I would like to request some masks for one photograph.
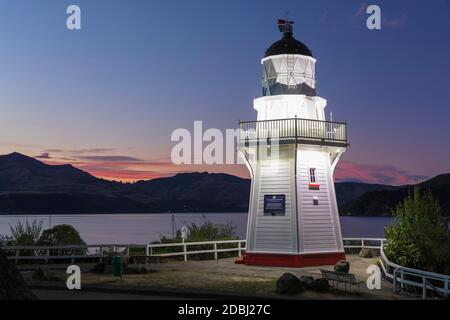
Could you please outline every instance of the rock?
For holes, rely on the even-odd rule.
[[[285,273],[276,281],[276,285],[277,293],[282,294],[295,294],[301,292],[303,288],[300,279],[299,279],[294,275],[290,273]]]
[[[96,274],[103,274],[105,271],[106,264],[102,262],[96,264],[91,268],[90,272]]]
[[[350,263],[348,261],[344,260],[340,260],[335,264],[334,269],[335,272],[348,273],[350,269]]]
[[[8,259],[4,252],[0,247],[0,300],[34,300],[38,298],[29,290],[21,274],[17,269]]]
[[[330,286],[327,280],[323,278],[319,278],[312,281],[312,288],[314,291],[321,292],[325,292],[329,291],[330,287]]]
[[[372,250],[369,248],[363,248],[359,253],[359,257],[366,258],[372,258],[373,256]]]
[[[301,276],[300,278],[300,282],[301,282],[303,287],[308,290],[312,289],[312,282],[314,281],[313,277],[309,276]]]

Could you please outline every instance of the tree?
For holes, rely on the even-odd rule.
[[[434,199],[430,191],[422,193],[417,185],[411,194],[398,205],[393,214],[396,219],[394,224],[386,228],[386,232],[387,244],[385,252],[390,260],[403,266],[423,269],[434,272],[448,272],[448,266],[450,266],[450,237],[447,225],[443,223],[441,209],[438,201]]]
[[[44,230],[41,235],[37,242],[38,245],[45,246],[53,246],[76,245],[87,245],[81,237],[79,233],[74,227],[70,225],[63,224],[61,225],[57,225],[50,229]],[[78,249],[73,252],[82,255],[85,251],[85,249]],[[66,250],[60,250],[60,254],[67,254]]]
[[[8,260],[6,255],[0,247],[0,300],[27,300],[36,299],[36,296],[30,291],[25,282],[22,276],[15,266],[11,264]]]
[[[39,245],[51,246],[74,245],[84,245],[86,244],[81,237],[78,231],[74,227],[70,225],[63,224],[61,225],[57,225],[50,229],[44,230],[38,241]]]

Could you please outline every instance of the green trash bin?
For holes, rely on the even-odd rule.
[[[113,256],[112,259],[112,264],[113,276],[118,277],[122,277],[123,267],[122,261],[122,257],[120,256]]]

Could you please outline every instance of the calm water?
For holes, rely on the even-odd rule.
[[[173,228],[180,229],[183,225],[192,223],[201,224],[206,221],[217,223],[230,223],[236,226],[236,235],[242,239],[245,239],[247,220],[247,213],[230,213],[196,214],[182,213],[184,214],[116,214],[62,215],[42,216],[38,215],[30,216],[21,215],[17,216],[0,216],[0,234],[10,234],[9,226],[15,224],[19,221],[31,221],[35,219],[42,220],[44,228],[48,228],[50,225],[69,224],[75,227],[80,233],[83,239],[89,244],[109,243],[114,244],[141,244],[160,239],[161,235],[171,237]],[[384,237],[384,227],[393,220],[388,217],[340,217],[341,226],[344,237]]]

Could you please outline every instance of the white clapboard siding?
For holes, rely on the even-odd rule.
[[[333,218],[333,214],[337,214],[331,204],[329,184],[332,179],[329,179],[330,168],[329,157],[327,153],[319,151],[299,151],[298,156],[297,179],[299,220],[300,218],[299,229],[299,234],[302,246],[301,250],[305,253],[332,251],[337,251],[338,247],[336,237],[336,232]],[[320,186],[319,190],[310,190],[309,185],[309,168],[316,168],[316,179]],[[313,203],[314,196],[318,198],[319,205],[315,206]]]
[[[260,162],[260,173],[258,198],[256,224],[255,237],[255,250],[263,252],[292,252],[293,248],[292,219],[292,214],[291,209],[292,205],[291,188],[291,179],[293,162],[281,154],[281,159],[277,161],[278,165],[273,161],[267,160]],[[264,216],[264,196],[273,194],[284,194],[286,198],[286,212],[285,216]]]

